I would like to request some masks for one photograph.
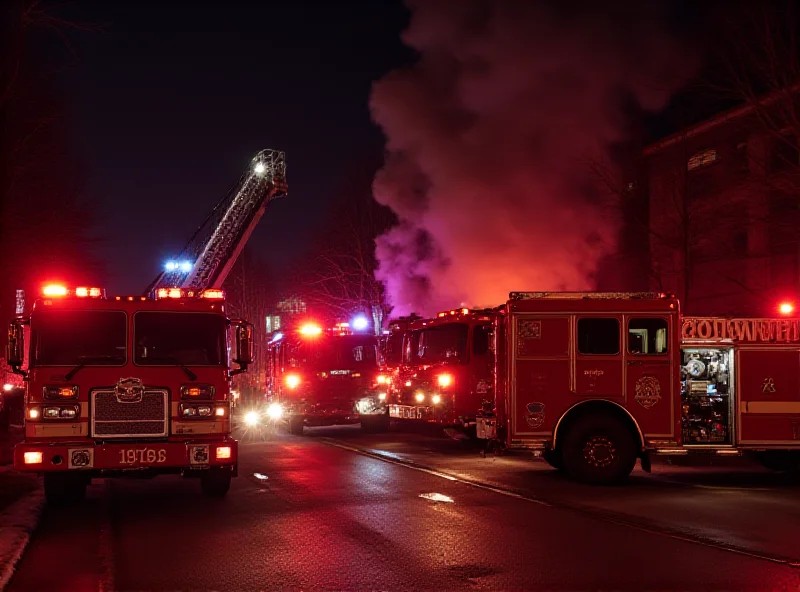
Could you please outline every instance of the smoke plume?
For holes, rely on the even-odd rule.
[[[592,290],[599,260],[614,250],[618,225],[616,209],[604,203],[592,189],[589,163],[607,161],[608,147],[623,140],[627,119],[623,105],[634,103],[647,112],[662,109],[686,64],[683,53],[661,24],[664,20],[651,2],[577,4],[565,1],[407,0],[413,16],[402,40],[419,53],[417,62],[409,68],[393,71],[375,84],[370,104],[374,120],[382,127],[387,141],[386,162],[373,183],[376,200],[394,209],[401,223],[377,239],[378,277],[385,285],[396,315],[413,311],[429,313],[462,305],[492,305],[504,302],[510,290]]]

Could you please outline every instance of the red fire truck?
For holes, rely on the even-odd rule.
[[[159,290],[156,299],[133,297],[106,299],[102,289],[81,286],[72,290],[60,285],[45,286],[42,299],[36,301],[28,317],[15,320],[10,326],[7,358],[15,371],[23,375],[27,390],[25,404],[25,441],[15,448],[14,462],[16,470],[43,473],[46,499],[55,502],[81,498],[92,478],[130,474],[149,475],[176,473],[199,477],[204,493],[221,497],[226,493],[237,468],[237,442],[230,437],[229,376],[245,371],[252,359],[251,324],[226,318],[222,291],[213,289],[194,294],[177,288]],[[228,331],[235,326],[236,370],[228,368]],[[25,347],[22,328],[30,327],[29,368],[22,369]]]
[[[378,366],[378,338],[374,335],[352,332],[346,323],[325,330],[317,323],[305,323],[285,334],[275,334],[268,346],[268,375],[267,394],[270,404],[267,414],[272,418],[285,417],[291,433],[302,434],[305,426],[341,425],[359,423],[365,431],[386,431],[389,425],[389,418],[385,402],[387,385],[387,379]]]
[[[15,448],[15,465],[19,470],[43,473],[46,498],[52,502],[80,498],[93,477],[123,475],[152,475],[171,472],[200,477],[203,491],[209,495],[224,496],[237,469],[237,442],[231,438],[231,377],[246,370],[252,359],[252,326],[244,321],[227,319],[222,285],[270,200],[287,194],[284,152],[264,149],[253,158],[237,183],[199,227],[176,259],[167,263],[142,296],[107,299],[103,290],[93,287],[48,286],[27,317],[15,320],[10,326],[7,361],[25,380],[25,441]],[[229,370],[228,332],[235,326],[235,369]],[[30,330],[27,359],[23,327]]]
[[[541,453],[552,466],[566,470],[571,476],[590,483],[613,483],[628,477],[638,457],[649,472],[651,455],[684,455],[694,453],[722,455],[755,454],[765,465],[783,469],[800,465],[800,321],[792,319],[681,318],[678,301],[670,295],[646,293],[515,293],[495,316],[495,408],[482,410],[477,419],[477,436],[511,448],[527,448]]]
[[[476,413],[487,401],[493,401],[493,372],[494,356],[491,346],[494,314],[492,310],[457,309],[439,313],[435,319],[414,318],[390,324],[390,333],[387,345],[394,352],[402,342],[400,361],[392,375],[389,406],[390,416],[402,421],[418,421],[438,424],[445,428],[456,428],[459,434],[474,433]],[[402,331],[402,340],[398,336]]]

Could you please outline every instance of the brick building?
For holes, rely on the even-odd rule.
[[[644,207],[634,216],[642,227],[631,234],[647,244],[649,254],[646,275],[651,289],[671,291],[681,299],[683,310],[691,314],[744,315],[775,316],[779,302],[791,299],[800,307],[800,164],[797,151],[798,121],[793,117],[795,104],[781,104],[773,97],[759,103],[727,111],[649,146],[643,152],[639,179],[629,184],[627,188]]]

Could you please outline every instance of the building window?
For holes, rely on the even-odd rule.
[[[617,355],[620,351],[620,326],[618,318],[583,318],[578,320],[577,326],[578,338],[578,350],[579,354],[598,355]]]
[[[687,167],[689,171],[695,170],[712,164],[717,161],[717,151],[714,149],[709,149],[707,150],[701,151],[693,155],[688,161]]]
[[[628,326],[628,351],[633,354],[647,354],[651,355],[663,354],[668,351],[668,324],[666,319],[660,318],[643,318],[639,319],[630,319]]]

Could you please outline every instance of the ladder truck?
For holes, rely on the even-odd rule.
[[[14,449],[14,465],[17,470],[42,474],[48,503],[61,503],[81,499],[93,478],[174,474],[199,478],[204,494],[224,497],[238,468],[238,442],[231,437],[231,377],[246,370],[253,360],[251,323],[227,317],[222,284],[271,199],[287,194],[284,152],[266,150],[258,153],[229,194],[217,205],[182,250],[180,262],[168,265],[148,287],[145,295],[106,297],[105,289],[86,286],[46,285],[29,313],[10,324],[6,359],[14,372],[23,376],[25,387],[25,433],[23,442]],[[229,360],[229,338],[235,343],[233,359]]]

